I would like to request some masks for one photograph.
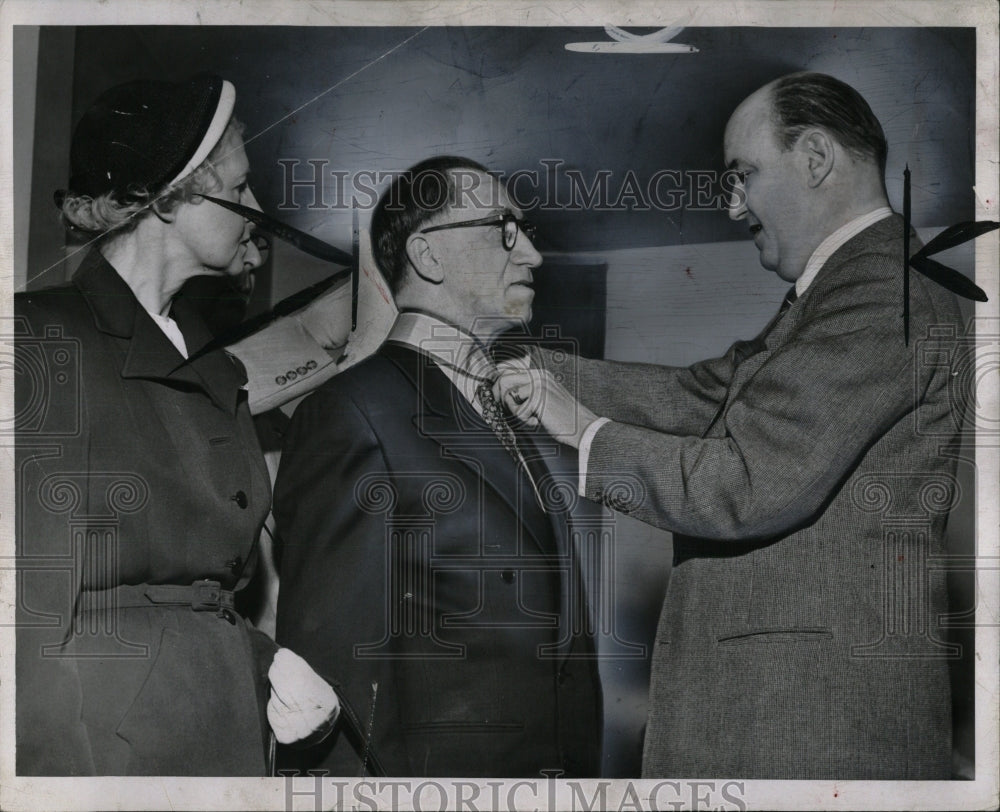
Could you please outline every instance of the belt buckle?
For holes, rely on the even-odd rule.
[[[191,586],[193,593],[191,601],[191,607],[193,611],[215,611],[220,608],[221,583],[217,581],[205,580],[193,582]]]

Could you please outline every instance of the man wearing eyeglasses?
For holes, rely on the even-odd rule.
[[[533,232],[498,181],[481,164],[446,156],[422,162],[397,178],[378,203],[370,226],[374,254],[401,312],[385,343],[373,357],[325,383],[297,409],[287,436],[275,492],[275,513],[282,546],[277,638],[302,653],[315,669],[338,684],[338,692],[360,723],[360,736],[343,731],[315,749],[284,754],[285,766],[351,776],[379,771],[408,776],[591,776],[599,774],[601,694],[581,586],[569,536],[574,516],[551,497],[575,490],[575,453],[547,440],[543,447],[509,425],[491,390],[497,375],[491,349],[502,332],[525,324],[531,317],[533,271],[543,260],[530,239]]]

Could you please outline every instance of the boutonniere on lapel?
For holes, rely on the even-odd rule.
[[[989,301],[986,293],[963,274],[930,258],[931,256],[974,239],[1000,227],[1000,223],[992,221],[967,221],[949,227],[932,239],[912,256],[910,256],[911,207],[910,200],[910,171],[907,164],[904,171],[903,216],[904,223],[903,234],[903,302],[904,342],[908,347],[909,333],[909,273],[912,268],[943,287],[964,298],[982,302]]]

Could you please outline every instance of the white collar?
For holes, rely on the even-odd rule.
[[[481,353],[482,342],[460,328],[427,313],[414,311],[404,311],[399,313],[389,333],[388,340],[408,346],[421,352],[440,362],[449,372],[475,376],[489,377],[491,372],[496,373],[493,364]]]
[[[147,309],[142,305],[152,320],[161,330],[176,348],[184,358],[189,358],[185,340],[175,320],[168,316],[163,316]]]
[[[829,258],[843,245],[849,240],[869,227],[892,214],[892,209],[888,207],[880,207],[866,214],[853,219],[836,230],[823,240],[815,250],[807,263],[801,276],[796,280],[795,287],[797,296],[802,296]]]

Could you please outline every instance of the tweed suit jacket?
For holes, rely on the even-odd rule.
[[[372,748],[390,776],[539,776],[541,769],[560,769],[571,775],[596,775],[599,769],[601,697],[590,632],[581,623],[582,603],[566,512],[543,513],[511,457],[436,364],[409,347],[386,344],[372,357],[324,384],[297,408],[287,435],[275,488],[275,515],[279,535],[281,584],[277,617],[277,641],[292,647],[339,687],[337,692],[354,708]],[[363,758],[341,730],[313,750],[285,750],[280,760],[284,768],[325,769],[336,775],[361,775]]]
[[[613,419],[594,436],[585,483],[586,496],[674,533],[674,565],[660,619],[652,663],[650,708],[644,748],[643,775],[804,779],[942,779],[950,777],[951,708],[946,653],[935,624],[947,605],[943,572],[931,569],[927,558],[942,554],[947,512],[957,495],[953,461],[938,451],[960,431],[945,357],[959,338],[959,313],[953,295],[916,274],[911,282],[911,341],[904,347],[901,320],[902,221],[893,215],[852,238],[829,259],[804,294],[754,343],[758,351],[741,362],[735,347],[724,356],[686,369],[581,360],[562,370],[590,410]]]
[[[182,368],[182,357],[134,297],[130,288],[96,249],[87,256],[69,284],[15,295],[17,438],[16,456],[18,573],[17,686],[17,772],[25,775],[264,775],[266,771],[266,676],[275,644],[238,616],[155,603],[151,595],[161,585],[185,586],[205,578],[231,590],[253,572],[258,536],[270,503],[270,482],[247,406],[242,369],[219,351]],[[177,302],[173,313],[189,347],[202,346],[211,336],[197,315]]]

